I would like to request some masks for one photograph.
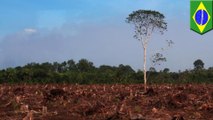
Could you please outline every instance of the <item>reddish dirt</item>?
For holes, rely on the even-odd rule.
[[[0,85],[0,120],[72,120],[193,120],[191,119],[200,120],[213,120],[213,85],[193,85],[189,84],[185,85],[151,85],[145,94],[143,90],[143,85],[137,84],[139,85],[58,85],[54,84],[42,85]]]

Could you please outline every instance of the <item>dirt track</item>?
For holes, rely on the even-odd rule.
[[[146,94],[143,91],[143,85],[56,85],[50,84],[48,85],[0,85],[0,120],[28,120],[31,118],[34,120],[118,120],[122,119],[127,120],[193,120],[191,119],[200,120],[213,120],[213,85],[152,85]]]

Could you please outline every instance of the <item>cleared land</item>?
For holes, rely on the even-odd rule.
[[[179,85],[151,85],[149,90],[145,93],[143,91],[143,85],[137,84],[139,85],[65,85],[50,84],[44,85],[12,85],[2,84],[0,87],[0,120],[28,120],[31,118],[34,120],[118,120],[122,119],[127,120],[187,120],[191,119],[202,120],[208,120],[213,119],[213,84],[205,85],[206,84],[198,85],[193,84]]]

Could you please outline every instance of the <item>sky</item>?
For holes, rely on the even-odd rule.
[[[77,61],[83,58],[85,58],[93,62],[95,66],[108,65],[116,66],[120,64],[130,65],[136,70],[141,69],[143,62],[143,52],[142,47],[139,41],[133,38],[134,32],[133,26],[125,22],[126,17],[132,12],[140,9],[149,10],[157,10],[166,16],[166,20],[168,24],[168,30],[163,36],[157,33],[153,33],[151,40],[148,46],[148,61],[147,68],[151,67],[151,64],[149,60],[150,56],[161,49],[161,48],[166,46],[165,40],[171,40],[175,43],[169,50],[162,52],[167,59],[167,61],[159,66],[155,66],[157,70],[168,68],[172,71],[175,71],[189,69],[193,69],[193,62],[198,59],[202,59],[205,64],[205,68],[212,67],[213,65],[213,57],[211,53],[213,50],[213,40],[212,42],[213,30],[203,35],[200,35],[190,30],[189,20],[190,20],[190,0],[178,0],[174,1],[168,0],[20,0],[0,0],[0,69],[4,69],[10,67],[22,66],[28,63],[35,62],[39,63],[46,62],[62,62],[71,59]]]

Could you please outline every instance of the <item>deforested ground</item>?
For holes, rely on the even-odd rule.
[[[17,84],[10,85],[8,84],[0,84],[0,120],[76,120],[194,120],[213,120],[213,84],[190,84],[172,85],[168,84],[154,85],[150,85],[146,93],[142,84],[126,85],[115,84],[113,85],[80,85],[58,84],[35,85]]]

